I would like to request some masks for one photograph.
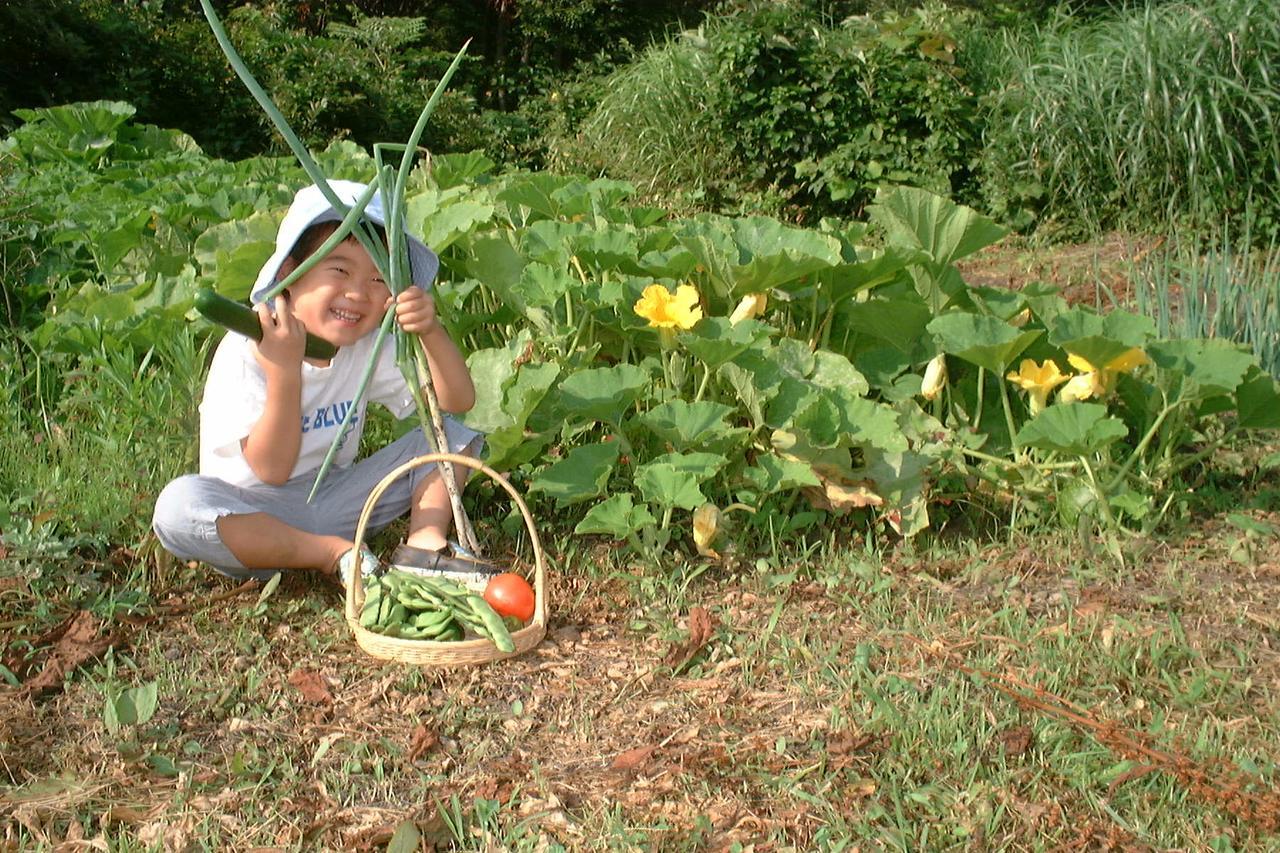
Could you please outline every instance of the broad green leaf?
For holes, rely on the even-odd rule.
[[[643,271],[636,260],[639,253],[637,237],[634,231],[614,227],[588,232],[572,241],[573,253],[584,267],[597,273],[609,270],[619,270],[629,274],[641,275]]]
[[[518,232],[519,244],[519,251],[526,259],[543,263],[558,269],[566,267],[569,263],[571,241],[588,232],[586,224],[566,222],[555,220],[541,220]]]
[[[1238,426],[1247,429],[1280,429],[1280,396],[1277,392],[1276,382],[1267,373],[1257,370],[1236,389],[1238,420]]]
[[[593,506],[574,528],[574,534],[604,534],[616,539],[624,539],[637,531],[655,526],[657,522],[645,504],[635,506],[631,492],[623,492],[612,496]]]
[[[476,402],[464,418],[467,425],[479,431],[489,432],[518,422],[504,410],[504,388],[516,373],[516,361],[531,342],[530,332],[523,330],[504,347],[473,351],[466,361],[476,390]]]
[[[526,266],[522,272],[519,287],[527,311],[531,307],[550,307],[562,300],[566,292],[578,285],[578,281],[563,271],[539,262],[534,262]]]
[[[993,372],[1002,373],[1042,332],[1037,329],[1023,331],[995,317],[964,312],[951,312],[935,318],[926,327],[937,339],[942,350]]]
[[[695,509],[707,502],[698,485],[698,479],[690,472],[682,470],[669,463],[650,463],[637,468],[635,482],[646,501],[664,508],[676,507],[691,510]]]
[[[560,374],[561,369],[557,364],[546,362],[522,365],[518,370],[514,381],[507,387],[504,398],[504,411],[517,424],[524,424],[546,395]]]
[[[824,388],[837,389],[856,395],[865,395],[870,388],[866,379],[844,355],[824,350],[819,350],[814,353],[815,365],[809,378],[814,384]]]
[[[857,472],[858,477],[870,479],[874,484],[874,491],[883,498],[897,513],[895,527],[900,535],[909,538],[928,528],[929,520],[926,501],[924,495],[926,474],[933,460],[921,454],[905,450],[898,452],[883,452],[875,448],[869,448],[864,451],[862,466]]]
[[[714,370],[731,361],[761,341],[766,340],[773,329],[767,325],[751,318],[732,325],[726,317],[705,317],[693,330],[679,334],[678,339],[683,347]]]
[[[831,300],[838,301],[849,299],[866,291],[903,279],[909,267],[931,260],[922,250],[896,245],[891,245],[879,250],[858,250],[859,259],[818,272],[816,278],[822,288]]]
[[[526,262],[506,238],[498,237],[483,237],[472,242],[471,255],[466,263],[467,274],[495,292],[501,300],[522,312],[526,306],[519,289],[521,275]]]
[[[460,188],[449,190],[423,192],[405,200],[405,226],[410,233],[417,235],[437,253],[441,253],[460,238],[472,233],[492,219],[495,213],[494,204],[472,197]]]
[[[891,452],[901,452],[907,450],[907,441],[901,430],[896,412],[886,405],[843,392],[829,391],[809,405],[792,420],[790,427],[805,434],[814,447],[824,448],[868,446]]]
[[[779,380],[775,367],[774,384],[769,385],[762,374],[745,366],[734,363],[722,365],[718,375],[727,382],[733,390],[735,395],[746,411],[756,429],[766,424],[767,417],[765,407],[777,393]]]
[[[615,423],[619,422],[643,389],[648,388],[650,381],[650,372],[636,365],[625,363],[606,368],[593,368],[579,371],[567,377],[558,388],[558,400],[561,407],[569,413],[585,419]]]
[[[404,820],[397,826],[386,847],[386,853],[415,853],[421,848],[421,832],[413,820]]]
[[[644,273],[655,278],[677,280],[685,280],[693,273],[698,263],[698,258],[684,246],[673,247],[645,252],[639,259],[638,266]]]
[[[523,426],[513,425],[500,428],[485,435],[485,457],[487,464],[498,470],[510,470],[537,460],[555,436],[554,432],[537,433],[529,434]]]
[[[1049,342],[1065,349],[1073,342],[1088,338],[1100,338],[1109,339],[1124,350],[1145,345],[1155,334],[1155,323],[1150,318],[1119,310],[1104,315],[1079,307],[1074,307],[1059,314],[1050,321]]]
[[[602,494],[616,464],[619,454],[619,442],[604,442],[572,449],[563,460],[555,463],[534,476],[529,487],[530,492],[541,492],[554,499],[562,506],[580,502]]]
[[[848,329],[858,333],[872,336],[887,342],[901,351],[910,353],[925,334],[927,326],[934,314],[915,292],[885,298],[873,298],[864,302],[852,303],[842,308],[839,315],[844,321]]]
[[[869,218],[885,230],[887,244],[919,249],[929,254],[937,270],[1000,240],[1009,230],[970,208],[958,205],[946,198],[917,188],[898,186],[891,190],[881,190],[868,210]]]
[[[1078,456],[1096,452],[1127,435],[1128,430],[1119,419],[1108,416],[1106,406],[1090,403],[1053,404],[1025,424],[1016,436],[1016,445]]]
[[[788,459],[772,454],[762,454],[756,458],[755,465],[744,470],[743,476],[761,492],[767,494],[809,486],[819,486],[821,482],[810,465],[798,460]]]
[[[675,399],[661,405],[642,415],[640,420],[662,439],[669,442],[679,451],[699,446],[705,446],[725,437],[731,432],[725,418],[735,410],[721,403],[703,400],[691,403],[682,399]]]
[[[554,197],[555,192],[575,179],[554,175],[548,172],[525,172],[511,177],[509,183],[497,193],[496,199],[518,208],[523,206],[536,215],[530,219],[554,219],[561,215],[562,203]]]
[[[221,294],[231,299],[242,300],[247,298],[259,271],[274,250],[275,236],[280,218],[272,213],[256,213],[251,216],[214,225],[204,231],[194,242],[194,256],[199,265],[201,278]]]
[[[467,182],[474,178],[492,171],[496,163],[485,155],[483,151],[474,151],[433,155],[430,160],[431,178],[437,187],[444,189]]]
[[[750,293],[764,292],[776,287],[782,289],[808,275],[841,263],[839,242],[834,238],[811,230],[790,227],[767,217],[730,218],[712,215],[704,215],[681,224],[678,233],[679,239],[703,267],[715,295],[724,303]]]
[[[1152,360],[1160,369],[1179,373],[1196,384],[1197,398],[1234,392],[1251,368],[1257,365],[1256,357],[1242,345],[1219,339],[1179,339],[1154,342],[1147,349]]]
[[[691,474],[700,483],[712,477],[727,464],[728,459],[722,455],[714,453],[696,452],[677,452],[667,453],[650,460],[650,464],[659,465],[669,465],[677,470]]]

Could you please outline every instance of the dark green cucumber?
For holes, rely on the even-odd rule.
[[[204,317],[229,329],[257,341],[261,341],[262,335],[261,323],[255,310],[244,304],[224,297],[209,288],[202,288],[197,291],[195,298],[195,307]],[[305,357],[329,360],[337,353],[337,348],[328,342],[309,333],[306,337]]]

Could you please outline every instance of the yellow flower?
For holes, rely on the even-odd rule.
[[[1097,378],[1093,372],[1073,376],[1063,388],[1058,397],[1059,403],[1070,403],[1088,399],[1094,396],[1100,396],[1103,390],[1097,383]]]
[[[1096,366],[1083,357],[1075,354],[1068,354],[1068,360],[1071,365],[1082,372],[1081,376],[1089,377],[1087,394],[1084,380],[1079,383],[1076,391],[1082,395],[1075,399],[1101,398],[1109,395],[1114,387],[1115,381],[1119,373],[1126,373],[1151,362],[1144,351],[1134,346],[1100,366]],[[1064,389],[1064,397],[1068,389]]]
[[[706,503],[693,512],[693,537],[699,555],[719,558],[719,554],[710,547],[717,534],[720,514],[718,509],[713,503]]]
[[[1007,373],[1006,378],[1028,393],[1030,402],[1030,412],[1033,417],[1045,408],[1049,394],[1060,384],[1068,380],[1068,375],[1062,373],[1055,362],[1049,358],[1039,365],[1032,359],[1022,359],[1019,371]]]
[[[947,381],[947,372],[944,354],[938,354],[927,365],[922,383],[921,396],[926,400],[933,400],[940,394]]]
[[[731,325],[735,325],[742,320],[758,317],[764,312],[767,304],[767,293],[760,292],[745,295],[729,317]]]
[[[677,328],[686,330],[692,328],[702,317],[702,311],[699,305],[699,294],[693,286],[686,284],[679,286],[674,294],[661,284],[654,284],[645,288],[640,299],[634,305],[635,313],[648,320],[651,327],[668,329]]]

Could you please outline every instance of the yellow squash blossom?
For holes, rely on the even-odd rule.
[[[933,400],[940,394],[947,381],[947,372],[944,354],[938,354],[927,365],[922,382],[921,395],[925,400]]]
[[[720,515],[718,508],[713,503],[706,503],[693,512],[693,537],[699,555],[715,558],[719,557],[718,553],[710,547],[717,535]]]
[[[1070,403],[1087,399],[1099,393],[1100,389],[1095,386],[1096,376],[1092,372],[1073,376],[1063,388],[1058,397],[1059,403]]]
[[[729,317],[732,326],[745,319],[750,319],[760,316],[764,311],[767,305],[767,293],[762,292],[745,295]]]
[[[1067,381],[1069,377],[1061,372],[1057,365],[1051,358],[1039,364],[1032,359],[1023,359],[1017,372],[1008,373],[1006,378],[1028,393],[1030,402],[1030,412],[1032,416],[1039,414],[1046,407],[1049,394],[1060,384]]]
[[[680,285],[674,294],[661,284],[654,284],[645,288],[640,299],[634,305],[634,312],[648,321],[650,326],[662,329],[690,329],[703,317],[696,288],[688,284]]]
[[[1081,356],[1073,354],[1068,355],[1069,364],[1082,372],[1079,376],[1073,378],[1060,396],[1065,403],[1079,399],[1100,398],[1108,396],[1113,389],[1118,374],[1130,372],[1151,362],[1144,351],[1134,346],[1100,366],[1096,366]],[[1071,390],[1072,400],[1066,399]]]

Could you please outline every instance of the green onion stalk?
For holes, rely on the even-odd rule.
[[[200,0],[201,8],[218,43],[235,72],[271,120],[306,173],[342,219],[337,229],[310,258],[270,290],[268,300],[284,290],[348,236],[353,234],[373,260],[395,297],[406,288],[411,277],[404,228],[404,192],[416,148],[434,109],[465,54],[467,44],[460,49],[422,111],[406,145],[374,145],[377,173],[369,186],[349,209],[332,191],[325,176],[264,89],[257,82],[230,41],[209,0]],[[353,405],[348,410],[319,469],[308,500],[314,496],[332,464],[340,440],[365,393],[386,338],[394,328],[397,363],[410,387],[421,426],[434,452],[449,451],[444,426],[421,339],[394,326],[394,311],[389,311],[377,331],[372,353],[360,379]],[[478,556],[481,551],[462,503],[452,464],[441,463],[439,467],[448,493],[457,535],[462,546]],[[387,241],[385,248],[362,213],[379,190],[383,200]],[[382,151],[403,150],[398,169],[382,165]]]

